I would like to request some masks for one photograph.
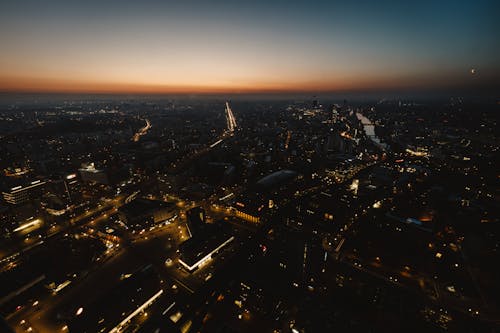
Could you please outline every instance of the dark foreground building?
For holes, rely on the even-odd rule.
[[[156,200],[151,200],[143,198],[137,198],[121,207],[119,210],[120,217],[127,226],[135,230],[139,230],[151,227],[155,225],[174,218],[177,214],[177,208],[175,204]]]
[[[180,255],[179,262],[188,272],[193,272],[213,259],[216,255],[233,241],[235,238],[220,225],[214,224],[208,224],[204,226],[203,230],[193,236],[179,246]]]

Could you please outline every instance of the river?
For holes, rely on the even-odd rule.
[[[374,142],[376,146],[383,150],[387,150],[388,148],[387,144],[381,142],[381,140],[376,136],[375,131],[375,125],[365,116],[359,112],[358,113],[357,111],[356,116],[361,122],[363,126],[365,134]]]

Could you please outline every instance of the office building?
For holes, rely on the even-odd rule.
[[[21,185],[13,187],[7,190],[2,192],[3,199],[8,203],[13,205],[17,205],[25,203],[30,201],[41,196],[43,190],[46,183],[46,181],[36,180],[25,185]]]

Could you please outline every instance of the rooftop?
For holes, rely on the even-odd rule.
[[[260,189],[264,190],[268,190],[274,187],[282,185],[287,182],[291,180],[297,176],[297,172],[290,170],[280,170],[266,176],[257,181],[257,185]]]
[[[129,216],[136,217],[152,212],[159,209],[171,209],[175,207],[175,203],[161,201],[157,200],[153,200],[142,198],[137,198],[132,201],[122,206],[119,211]]]
[[[181,264],[183,263],[186,268],[193,270],[206,259],[207,260],[216,252],[224,246],[234,239],[234,238],[219,225],[206,225],[203,233],[196,234],[192,237],[181,244],[179,247],[181,254],[180,256]]]

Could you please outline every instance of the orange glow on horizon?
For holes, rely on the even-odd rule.
[[[11,78],[0,78],[0,92],[9,93],[125,93],[152,94],[188,94],[192,93],[200,94],[235,93],[289,93],[312,92],[345,92],[361,90],[370,91],[379,89],[410,88],[415,86],[415,80],[412,85],[408,80],[402,81],[388,78],[382,79],[368,78],[364,80],[344,79],[324,81],[288,82],[254,82],[242,83],[238,82],[222,84],[213,83],[203,84],[148,84],[120,82],[108,82],[76,80],[9,77]],[[417,81],[417,87],[425,83]]]

